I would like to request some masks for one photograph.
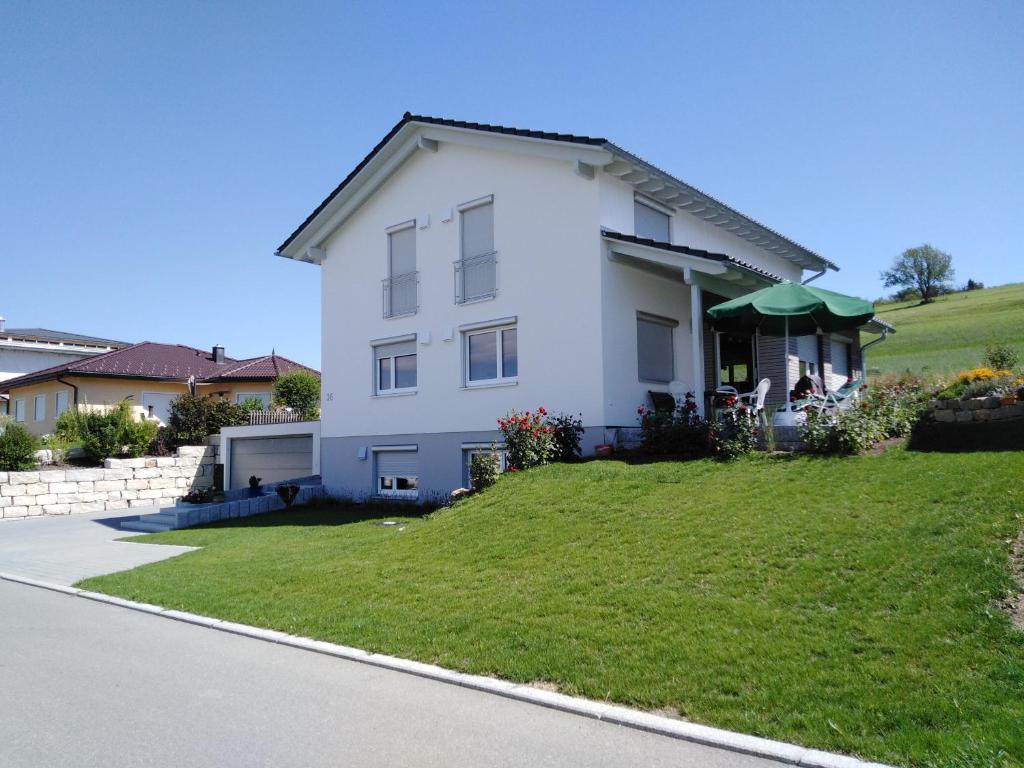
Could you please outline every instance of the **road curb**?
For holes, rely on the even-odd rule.
[[[663,736],[808,768],[894,768],[883,764],[867,762],[856,758],[674,719],[622,706],[565,695],[494,678],[456,672],[438,666],[322,641],[133,601],[11,574],[0,573],[0,580],[31,586],[208,628],[357,662],[459,686]]]

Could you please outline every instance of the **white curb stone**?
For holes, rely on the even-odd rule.
[[[866,762],[853,757],[835,754],[665,717],[620,706],[576,697],[497,679],[457,672],[437,666],[275,631],[165,608],[14,575],[0,573],[0,579],[59,592],[256,639],[320,653],[481,691],[528,703],[690,742],[810,768],[894,768],[884,764]]]

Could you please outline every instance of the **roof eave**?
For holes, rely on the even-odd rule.
[[[607,174],[616,175],[637,187],[640,191],[665,205],[687,212],[798,265],[803,269],[840,271],[836,264],[755,220],[612,142],[606,142],[605,148],[618,158],[603,169]],[[648,178],[642,179],[637,176],[635,166],[639,166]]]

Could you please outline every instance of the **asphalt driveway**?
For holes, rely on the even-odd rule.
[[[170,766],[361,766],[557,766],[561,768],[610,766],[771,768],[779,763],[673,739],[411,675],[209,629],[25,585],[0,581],[0,681],[0,763],[4,768]]]
[[[124,516],[106,512],[86,515],[51,516],[0,521],[0,573],[7,573],[64,585],[69,585],[81,579],[129,569],[191,551],[190,547],[143,544],[115,540],[134,535],[119,528],[122,520],[137,519],[138,515]]]

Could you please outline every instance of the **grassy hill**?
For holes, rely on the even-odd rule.
[[[726,464],[709,461],[631,465],[613,460],[551,466],[503,477],[494,488],[425,519],[399,517],[401,508],[326,506],[143,537],[143,542],[196,545],[200,550],[120,574],[87,580],[81,586],[140,600],[522,682],[555,685],[564,692],[674,712],[690,720],[905,765],[953,768],[1024,765],[1024,633],[1014,630],[997,604],[1012,586],[1007,557],[1024,505],[1024,452],[941,454],[892,449],[881,456],[832,459],[755,457]],[[400,525],[379,526],[384,515]]]
[[[943,296],[930,305],[920,305],[914,302],[878,305],[878,317],[894,326],[898,330],[884,342],[868,350],[867,366],[870,372],[892,373],[928,371],[947,374],[982,364],[986,344],[998,342],[1016,346],[1024,359],[1024,282],[998,287]]]

